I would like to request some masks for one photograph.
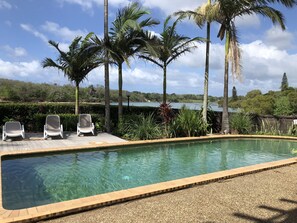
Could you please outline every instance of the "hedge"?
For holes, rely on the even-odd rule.
[[[76,128],[78,117],[74,115],[75,111],[75,103],[0,103],[0,125],[2,126],[6,121],[13,120],[19,121],[25,125],[25,130],[31,132],[38,132],[43,131],[43,127],[45,122],[46,115],[51,114],[56,114],[60,115],[63,126],[65,131],[76,131]],[[83,114],[83,113],[92,114],[93,122],[97,124],[97,130],[104,130],[104,126],[105,106],[101,104],[89,103],[80,103],[80,113]],[[130,106],[128,111],[128,106],[123,106],[123,114],[133,114],[137,115],[142,114],[147,115],[153,113],[158,114],[158,108],[154,107],[140,107]],[[217,112],[209,111],[208,116],[208,122],[215,133],[216,132],[220,132],[220,127],[221,113]],[[113,128],[118,122],[118,107],[115,105],[110,105],[110,112],[111,124]],[[156,114],[157,121],[159,122],[162,120]],[[173,109],[176,114],[177,109]]]
[[[75,108],[74,103],[0,103],[0,122],[1,126],[7,121],[12,120],[19,121],[25,125],[25,131],[36,132],[43,131],[43,126],[45,122],[46,115],[51,114],[56,114],[60,115],[63,126],[65,131],[72,131],[76,130],[76,128],[78,117],[74,114]],[[105,113],[105,109],[104,105],[91,103],[93,104],[82,103],[80,106],[80,114],[87,113],[92,115],[93,121],[97,123],[97,127],[100,131],[103,127]],[[128,111],[127,106],[123,106],[123,114],[131,114],[129,113],[138,114],[148,114],[154,112],[156,112],[157,108],[151,107],[130,107]],[[118,106],[110,106],[110,111],[111,121],[114,125],[118,120]]]

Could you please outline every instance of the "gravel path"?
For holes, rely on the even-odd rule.
[[[43,222],[48,223],[68,222],[75,223],[95,223],[100,222],[105,223],[121,222],[125,223],[132,222],[138,223],[145,222],[151,223],[164,222],[178,222],[233,223],[250,222],[261,223],[265,222],[270,223],[282,222],[283,223],[297,223],[297,164],[285,167],[279,168],[258,173],[221,181],[178,191],[127,202],[80,213]]]

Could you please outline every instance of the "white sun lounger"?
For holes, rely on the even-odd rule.
[[[60,124],[60,117],[57,115],[48,115],[46,118],[46,122],[44,126],[44,139],[47,139],[48,137],[55,136],[61,136],[62,139],[63,137],[63,126],[64,125]]]
[[[94,131],[95,130],[94,123],[92,123],[92,119],[90,114],[81,114],[80,113],[79,118],[77,125],[77,133],[78,137],[81,133],[92,133],[93,135],[95,134]]]
[[[21,123],[17,121],[8,121],[10,122],[6,122],[4,126],[3,124],[2,135],[2,140],[5,141],[7,137],[17,137],[21,136],[24,140],[25,136],[25,134],[24,125],[21,125]]]

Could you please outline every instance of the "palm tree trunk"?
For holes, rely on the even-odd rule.
[[[118,89],[119,87],[118,95],[119,93],[118,102],[118,122],[120,122],[122,118],[123,114],[123,105],[122,88],[123,84],[122,73],[122,63],[118,64]]]
[[[163,66],[163,104],[166,104],[166,87],[167,89],[166,82],[167,76],[166,63],[164,63]]]
[[[222,123],[222,127],[221,131],[225,133],[229,133],[230,129],[229,128],[229,124],[228,105],[228,80],[229,74],[228,76],[229,66],[229,56],[230,38],[230,34],[227,30],[226,32],[226,36],[225,49],[225,62],[224,81],[224,91],[223,106]]]
[[[105,127],[107,132],[109,132],[111,131],[110,126],[110,99],[109,80],[109,66],[108,59],[109,61],[107,50],[105,52],[105,61],[104,65],[105,69],[105,76],[104,74],[105,80]],[[104,39],[105,43],[107,42],[109,37],[108,36],[108,0],[104,0]]]
[[[204,86],[204,91],[203,108],[203,113],[202,111],[203,116],[203,120],[207,123],[207,117],[208,99],[208,88],[209,70],[209,60],[210,42],[210,22],[207,22],[207,34],[206,51],[205,69]]]
[[[75,102],[75,114],[78,115],[79,113],[79,85],[80,84],[76,83],[75,94],[76,101]]]

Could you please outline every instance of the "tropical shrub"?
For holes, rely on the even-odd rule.
[[[147,140],[160,138],[163,136],[162,131],[160,125],[156,123],[153,113],[150,114],[146,116],[144,114],[128,116],[124,116],[121,122],[118,127],[118,133],[119,133],[125,138],[133,140]]]
[[[253,125],[251,119],[249,115],[244,113],[236,113],[232,115],[230,121],[231,129],[238,132],[240,134],[246,134],[250,133],[251,130]]]
[[[294,111],[293,108],[292,108],[288,97],[283,97],[285,96],[277,98],[275,102],[274,115],[279,115],[277,116],[284,115],[292,115]]]
[[[204,121],[200,112],[193,110],[187,109],[184,105],[179,112],[175,119],[173,119],[170,125],[170,136],[173,137],[184,137],[199,136],[206,135],[207,131],[207,125]]]
[[[170,104],[171,103],[161,103],[157,114],[161,117],[164,131],[164,135],[168,137],[169,137],[169,135],[168,126],[171,121],[174,117],[174,113]]]
[[[281,135],[280,127],[280,123],[279,122],[275,120],[271,121],[267,120],[262,120],[261,122],[260,131],[257,131],[257,134],[272,135]]]
[[[297,134],[297,125],[292,125],[289,130],[288,133],[290,135],[296,136]]]

